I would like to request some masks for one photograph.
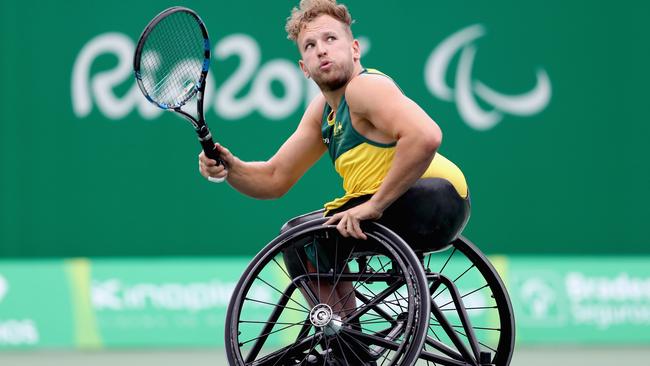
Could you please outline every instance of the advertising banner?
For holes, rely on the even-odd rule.
[[[56,260],[31,261],[27,264],[23,262],[13,262],[1,260],[0,265],[0,350],[9,348],[24,349],[60,347],[70,347],[74,346],[73,312],[70,295],[70,285],[66,278],[63,261]]]
[[[83,334],[97,334],[97,344],[104,347],[141,346],[224,346],[224,329],[227,307],[237,282],[247,263],[244,259],[191,259],[176,258],[156,260],[117,260],[104,259],[92,261],[89,273],[77,272],[89,275],[89,288],[74,289],[77,296],[88,296],[91,317],[84,319]],[[265,288],[260,291],[272,291]]]
[[[30,261],[0,261],[0,350],[64,348],[95,349],[112,349],[130,347],[223,347],[227,307],[240,277],[248,264],[249,258],[230,258],[101,259],[95,260],[82,259]],[[500,256],[492,258],[508,289],[514,308],[517,345],[570,344],[593,345],[650,344],[650,271],[650,257],[635,257]],[[278,267],[266,270],[260,275],[265,280],[255,282],[240,318],[252,324],[242,324],[243,339],[253,339],[260,326],[256,322],[266,322],[280,295],[276,289],[286,289],[289,283],[287,275]],[[479,328],[494,321],[490,312],[480,310],[494,301],[483,288],[484,281],[478,272],[459,263],[451,263],[445,271],[456,283],[468,311],[472,323]],[[279,331],[271,335],[269,342],[286,342],[286,337],[295,337],[295,331]],[[452,301],[447,292],[437,291],[436,302],[448,311]],[[280,319],[284,324],[303,324],[298,312],[287,313],[295,318]],[[298,291],[292,295],[293,306],[308,306]],[[460,323],[458,317],[445,311],[452,324]],[[366,290],[371,292],[374,285],[368,284]]]
[[[517,320],[518,342],[522,344],[578,344],[582,343],[621,344],[645,344],[650,342],[650,268],[647,258],[613,257],[604,258],[594,257],[569,258],[565,257],[513,257],[509,259],[508,284]]]

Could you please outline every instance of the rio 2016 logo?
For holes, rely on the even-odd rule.
[[[229,120],[241,119],[256,111],[269,120],[279,120],[289,117],[299,109],[302,104],[307,105],[319,91],[317,87],[312,81],[305,79],[296,62],[280,59],[274,59],[262,64],[260,48],[254,39],[244,34],[232,34],[218,41],[213,48],[213,56],[218,62],[233,57],[239,57],[239,66],[217,90],[213,77],[208,73],[204,106],[206,111],[212,108],[219,117]],[[120,33],[105,33],[94,38],[83,47],[74,64],[71,85],[73,111],[77,117],[82,118],[90,115],[94,103],[103,115],[111,119],[122,119],[136,108],[143,118],[150,119],[157,117],[163,112],[152,105],[142,96],[135,83],[123,97],[117,97],[113,89],[133,77],[131,66],[135,45],[130,38]],[[90,71],[94,60],[105,54],[111,54],[117,57],[118,61],[116,68],[90,75]],[[271,86],[275,81],[283,86],[284,96],[278,97],[272,91]],[[242,90],[251,84],[249,93],[241,97]]]
[[[246,34],[232,34],[219,40],[213,47],[213,58],[220,62],[235,56],[239,59],[238,68],[217,88],[212,75],[208,74],[204,107],[205,111],[213,110],[218,117],[227,120],[235,120],[244,118],[255,112],[269,120],[281,120],[291,116],[308,104],[319,91],[313,82],[305,79],[296,62],[283,59],[274,59],[262,63],[261,50],[256,40]],[[476,49],[472,42],[485,34],[484,28],[479,24],[461,30],[441,42],[431,53],[424,67],[424,82],[434,97],[444,101],[455,102],[460,115],[467,125],[477,130],[487,130],[492,128],[507,114],[523,116],[529,116],[539,113],[547,107],[551,97],[551,89],[548,75],[542,70],[537,70],[537,84],[532,91],[521,95],[505,95],[472,78],[472,70]],[[141,94],[134,82],[126,94],[120,97],[116,95],[114,89],[133,78],[131,66],[135,45],[131,38],[121,33],[113,32],[98,35],[85,44],[74,62],[71,84],[73,112],[79,118],[87,117],[95,107],[107,118],[117,120],[122,119],[135,110],[145,119],[156,118],[163,112],[149,103]],[[105,54],[114,55],[118,61],[114,68],[91,74],[91,68],[96,59]],[[453,56],[459,52],[461,54],[453,88],[446,84],[449,64]],[[362,36],[360,40],[363,55],[369,51],[370,41]],[[274,95],[272,88],[272,83],[280,83],[284,91],[282,96]],[[483,111],[477,102],[476,96],[494,108],[490,111]],[[242,95],[246,88],[249,92]]]

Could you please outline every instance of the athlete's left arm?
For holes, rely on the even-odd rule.
[[[360,221],[380,218],[385,209],[410,188],[425,172],[432,160],[442,140],[442,134],[437,124],[414,102],[403,94],[395,84],[384,76],[362,75],[353,79],[347,86],[345,96],[352,114],[370,122],[376,130],[388,139],[397,142],[393,164],[378,191],[370,200],[363,204],[333,216],[329,223],[338,222],[337,228],[345,236],[351,236],[366,239],[360,228]]]

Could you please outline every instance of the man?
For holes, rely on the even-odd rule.
[[[345,196],[325,205],[328,212],[339,209],[352,199],[359,197],[370,197],[365,202],[332,215],[327,224],[336,224],[342,236],[366,239],[360,227],[360,221],[380,219],[385,210],[420,178],[441,178],[449,181],[464,200],[468,197],[467,187],[461,171],[444,157],[435,154],[441,142],[442,134],[436,123],[415,103],[404,95],[395,83],[384,75],[367,71],[361,66],[359,42],[353,38],[350,27],[352,19],[345,5],[337,5],[335,0],[302,0],[299,8],[294,8],[286,26],[288,38],[296,42],[301,56],[300,67],[306,77],[314,80],[322,92],[309,105],[296,130],[271,159],[265,162],[243,162],[224,147],[216,144],[226,167],[217,164],[201,153],[199,158],[200,172],[205,177],[226,178],[229,184],[242,193],[260,199],[278,198],[285,194],[307,170],[329,149],[337,170],[344,180]],[[348,143],[356,138],[357,146],[350,147]],[[350,132],[346,135],[340,131],[345,127]],[[363,153],[364,159],[355,158]]]
[[[352,19],[346,7],[333,0],[301,0],[299,8],[294,8],[286,26],[289,38],[297,44],[300,54],[299,65],[305,76],[314,80],[322,91],[308,106],[296,130],[269,161],[261,162],[244,162],[218,143],[217,149],[225,163],[225,167],[205,157],[204,152],[199,155],[200,172],[206,179],[225,178],[230,185],[244,194],[261,199],[278,198],[285,194],[307,170],[328,150],[337,171],[342,177],[345,195],[325,205],[325,214],[331,217],[325,224],[335,224],[342,236],[357,239],[367,239],[360,226],[363,220],[377,220],[394,230],[416,249],[429,249],[446,245],[457,236],[465,224],[469,214],[468,190],[463,174],[453,163],[436,153],[443,138],[439,127],[419,106],[407,97],[391,79],[377,71],[364,69],[360,62],[360,46],[351,33]],[[351,283],[337,285],[336,294],[329,303],[339,305],[334,310],[343,316],[355,306],[355,300],[345,295],[351,293]],[[285,252],[285,261],[289,272],[293,277],[302,272],[296,260]],[[283,229],[322,215],[322,211],[289,222]],[[316,270],[306,260],[309,272]],[[322,290],[328,290],[328,284],[319,284]]]

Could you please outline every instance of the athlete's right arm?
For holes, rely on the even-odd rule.
[[[245,162],[236,157],[227,149],[217,144],[216,146],[227,167],[226,171],[222,165],[217,166],[215,161],[206,157],[202,151],[199,157],[199,166],[201,174],[206,178],[211,177],[219,178],[227,177],[227,182],[238,191],[249,196],[260,199],[270,199],[280,197],[286,193],[309,168],[319,159],[326,150],[326,145],[322,142],[321,129],[321,119],[325,101],[320,93],[310,104],[304,114],[296,130],[285,142],[270,160],[262,162]]]

